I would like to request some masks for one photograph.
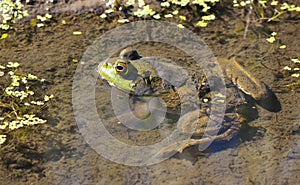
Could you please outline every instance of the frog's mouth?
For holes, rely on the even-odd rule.
[[[100,76],[101,80],[105,86],[111,87],[111,86],[115,87],[115,84],[112,83],[107,80],[103,77],[101,77]]]

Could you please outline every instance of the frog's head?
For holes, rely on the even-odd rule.
[[[133,92],[134,90],[135,83],[139,77],[138,72],[138,70],[131,64],[130,60],[126,60],[118,58],[117,59],[111,62],[104,62],[100,63],[98,67],[98,71],[101,77],[102,78],[106,80],[111,86],[114,86],[123,90]]]
[[[141,58],[141,57],[136,50],[134,50],[131,48],[127,48],[123,49],[120,53],[120,58],[131,60],[137,60]]]

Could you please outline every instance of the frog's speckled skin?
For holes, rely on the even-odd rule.
[[[150,89],[153,85],[151,81],[153,77],[158,76],[156,71],[151,64],[139,59],[137,52],[131,49],[132,50],[123,50],[119,58],[115,58],[100,64],[98,68],[100,75],[112,85],[122,90],[128,91],[132,93],[136,91],[139,84],[148,85]],[[221,130],[219,125],[210,128],[206,127],[207,121],[210,118],[204,113],[199,113],[199,111],[195,111],[190,113],[188,118],[186,118],[186,122],[180,125],[180,129],[182,133],[187,133],[192,132],[192,135],[203,135],[220,129],[221,131],[218,135],[205,137],[198,139],[188,139],[170,146],[162,150],[158,155],[163,155],[169,152],[176,151],[182,152],[187,147],[198,144],[215,141],[229,140],[238,133],[241,127],[240,122],[245,121],[245,117],[232,113],[226,113]],[[263,99],[267,97],[267,88],[263,83],[257,80],[247,71],[233,59],[234,60],[218,59],[220,65],[230,82],[234,84],[242,91],[257,100]],[[234,108],[247,103],[242,94],[238,92],[238,88],[227,87],[227,99],[226,97],[227,110],[232,111]],[[187,94],[188,90],[181,90],[182,88],[177,88],[177,92],[183,91]],[[173,103],[175,98],[169,95],[166,97],[173,100]],[[211,95],[204,95],[208,97]],[[121,64],[120,68],[117,67]],[[180,104],[174,104],[177,106]]]
[[[258,80],[254,77],[236,61],[234,58],[230,60],[219,58],[218,61],[226,76],[230,78],[233,83],[241,90],[246,94],[252,96],[255,100],[259,100],[266,99],[268,93],[265,84]]]

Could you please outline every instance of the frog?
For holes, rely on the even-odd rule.
[[[234,59],[216,58],[226,77],[226,85],[227,97],[225,102],[227,106],[225,115],[222,122],[221,129],[217,124],[207,127],[207,123],[210,118],[208,117],[210,110],[209,103],[202,105],[201,109],[189,112],[188,117],[185,117],[184,122],[179,124],[179,129],[182,134],[191,134],[193,137],[173,144],[161,150],[157,155],[163,155],[175,151],[181,153],[185,149],[191,146],[212,142],[224,141],[228,141],[238,134],[241,128],[241,124],[247,121],[247,118],[233,110],[247,103],[244,94],[250,96],[257,101],[267,98],[268,92],[266,85],[255,78],[242,66]],[[192,93],[184,85],[187,81],[188,75],[177,77],[173,75],[171,78],[177,78],[171,83],[163,80],[157,69],[165,66],[157,66],[149,61],[154,60],[154,57],[141,57],[136,50],[126,48],[120,52],[118,57],[109,59],[100,63],[98,67],[98,71],[102,79],[108,82],[110,86],[113,86],[121,90],[130,93],[133,97],[148,96],[146,95],[163,97],[167,103],[168,108],[172,110],[180,105],[180,96],[177,94]],[[211,97],[207,82],[206,76],[194,83],[197,90],[199,99],[208,101]],[[168,68],[174,67],[167,64],[163,64]],[[211,133],[218,132],[218,135],[208,135]],[[199,101],[191,103],[196,105]],[[180,70],[175,68],[172,71]],[[205,135],[207,137],[197,137]]]
[[[126,48],[120,52],[120,56],[116,58],[111,61],[111,59],[102,63],[98,67],[98,71],[102,79],[106,80],[110,85],[131,93],[137,95],[145,95],[149,94],[153,95],[159,93],[167,89],[171,89],[172,88],[171,84],[161,78],[156,69],[155,70],[152,62],[151,64],[147,58],[139,59],[141,58],[136,50],[130,50]],[[160,92],[153,93],[157,91]]]

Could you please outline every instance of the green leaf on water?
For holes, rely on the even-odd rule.
[[[187,0],[172,0],[172,3],[183,6],[187,6],[187,4],[191,1]]]
[[[7,38],[8,34],[7,33],[3,33],[5,34],[2,34],[0,39],[4,39]]]
[[[109,14],[110,13],[114,12],[114,10],[112,9],[107,9],[109,10],[105,10],[105,13]]]
[[[276,32],[272,32],[271,34],[272,36],[276,36],[278,34]]]
[[[275,1],[273,0],[271,3],[272,6],[276,6],[278,3],[278,1]]]
[[[295,63],[300,63],[300,60],[296,58],[290,60]]]
[[[104,13],[100,15],[101,16],[99,17],[104,19],[108,16]]]
[[[158,19],[160,19],[161,18],[159,14],[157,14],[153,16],[153,18]]]
[[[286,45],[282,45],[278,47],[281,49],[285,49],[286,47]]]
[[[196,25],[196,26],[201,27],[207,27],[207,22],[205,22],[202,20],[200,21],[198,21]]]
[[[49,19],[53,18],[52,17],[52,15],[47,13],[46,15],[45,13],[45,17]]]
[[[186,21],[186,16],[184,16],[180,15],[179,18],[184,21]]]
[[[43,22],[47,20],[47,17],[44,17],[40,15],[36,15],[38,16],[36,18]]]
[[[185,27],[181,24],[176,25],[180,28],[184,28]]]
[[[167,14],[163,16],[166,18],[172,18],[174,16],[171,14]]]
[[[166,1],[167,2],[162,2],[161,5],[163,7],[170,7],[170,3]]]
[[[130,21],[127,19],[120,19],[119,18],[118,23],[125,23]]]
[[[138,6],[141,8],[145,6],[145,4],[144,0],[138,0]]]
[[[211,15],[203,16],[202,15],[202,20],[215,20],[215,15],[213,14],[209,14]]]
[[[38,23],[36,26],[39,28],[44,26],[44,24],[42,23]]]
[[[1,134],[0,137],[0,145],[4,143],[6,140],[6,135]]]
[[[274,36],[270,36],[272,37],[265,39],[270,43],[274,43],[275,39],[276,40]]]
[[[81,35],[83,33],[80,31],[75,31],[74,30],[73,35]]]
[[[286,66],[282,69],[286,70],[290,70],[292,69],[288,66]]]
[[[173,15],[177,15],[179,11],[177,10],[176,10],[172,12]]]

